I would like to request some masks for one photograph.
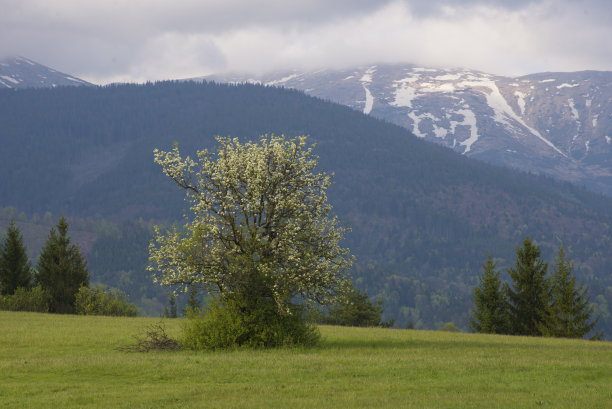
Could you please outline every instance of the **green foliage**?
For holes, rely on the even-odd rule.
[[[591,303],[583,284],[576,287],[576,278],[572,274],[573,264],[566,259],[564,248],[560,246],[551,278],[547,277],[547,264],[541,260],[539,247],[527,237],[523,242],[523,248],[517,247],[516,267],[507,270],[513,282],[513,288],[504,283],[504,292],[500,291],[500,283],[499,272],[495,270],[496,265],[489,254],[480,279],[480,286],[474,289],[474,305],[470,322],[472,327],[476,332],[535,336],[539,335],[572,338],[581,338],[595,329],[598,319],[591,320],[596,307]],[[604,335],[598,330],[591,339],[601,339]]]
[[[313,172],[318,161],[306,144],[306,136],[289,139],[272,136],[261,136],[259,142],[242,144],[236,139],[218,137],[219,146],[215,158],[205,150],[198,153],[199,164],[189,158],[181,159],[177,146],[170,152],[155,151],[155,161],[162,166],[164,173],[185,190],[192,204],[193,220],[187,224],[185,233],[175,230],[162,233],[157,227],[155,241],[151,243],[149,270],[153,272],[155,281],[163,285],[203,286],[210,294],[217,294],[221,298],[201,319],[203,343],[208,348],[230,347],[234,345],[270,347],[309,341],[307,327],[293,302],[296,298],[319,303],[332,302],[335,292],[345,280],[345,274],[352,261],[347,250],[338,246],[346,229],[339,227],[336,218],[330,216],[331,207],[327,202],[326,189],[331,183],[328,174]],[[215,324],[229,327],[214,329]]]
[[[53,297],[49,312],[60,313],[73,313],[75,309],[75,297],[80,287],[89,285],[89,276],[86,264],[82,257],[78,245],[70,245],[70,239],[67,235],[68,225],[63,215],[57,225],[57,231],[52,228],[39,257],[37,268],[38,272],[37,282]]]
[[[440,329],[439,327],[439,331],[450,332],[460,332],[460,329],[456,326],[454,322],[446,322]]]
[[[170,308],[166,307],[165,308],[164,313],[164,317],[169,318],[176,318],[178,317],[176,301],[176,296],[173,291],[169,296],[169,302]]]
[[[219,293],[224,298],[228,297],[270,299],[281,310],[289,308],[296,296],[320,302],[328,301],[344,279],[344,274],[352,263],[347,250],[338,246],[346,229],[338,226],[337,218],[330,216],[331,207],[327,202],[326,188],[332,183],[326,173],[313,173],[318,161],[306,144],[306,136],[289,139],[273,136],[261,136],[258,143],[250,142],[242,145],[237,139],[217,138],[219,145],[215,157],[204,150],[198,153],[198,163],[188,158],[181,158],[177,146],[170,152],[155,151],[155,161],[162,166],[164,173],[185,191],[192,205],[193,219],[186,227],[187,234],[175,230],[162,233],[156,228],[156,237],[150,248],[150,269],[154,274],[155,281],[163,285],[201,285],[210,293]]]
[[[118,290],[106,290],[100,285],[96,287],[88,287],[84,286],[79,289],[75,297],[75,313],[83,315],[125,316],[138,316],[138,310],[135,304],[128,302],[125,294]]]
[[[32,288],[18,287],[13,294],[9,295],[0,296],[0,310],[17,311],[42,312],[43,313],[49,312],[50,307],[52,300],[51,295],[39,285]]]
[[[182,312],[184,316],[189,316],[189,314],[198,312],[202,310],[202,305],[198,288],[195,286],[189,286],[188,297],[185,307]]]
[[[547,325],[542,328],[543,335],[570,338],[582,338],[594,329],[597,323],[597,319],[592,320],[594,309],[587,294],[587,288],[582,284],[576,287],[576,277],[572,274],[573,266],[571,262],[566,259],[564,247],[560,247],[556,258],[551,280],[552,288],[552,301],[549,309],[549,313]],[[602,334],[596,334],[595,338],[600,337]]]
[[[27,255],[25,246],[23,244],[23,239],[19,229],[12,220],[7,230],[6,237],[0,243],[0,295],[12,295],[18,288],[22,287],[27,289],[32,287],[33,283],[33,272]]]
[[[497,263],[493,261],[490,253],[487,258],[486,263],[482,265],[483,272],[479,279],[479,286],[474,288],[474,306],[472,309],[472,314],[469,320],[471,328],[476,332],[501,334],[508,333],[509,329],[509,318],[507,312],[508,308],[506,298],[501,286],[501,282],[499,272],[496,268]]]
[[[547,324],[546,312],[551,301],[551,295],[550,284],[546,276],[548,265],[541,258],[540,248],[528,237],[524,239],[522,248],[517,245],[516,250],[517,256],[515,266],[507,270],[512,282],[512,286],[505,285],[505,290],[508,300],[510,321],[512,326],[511,330],[513,334],[537,336],[542,335],[541,327]]]
[[[324,311],[314,311],[316,321],[323,324],[345,326],[368,327],[379,327],[388,328],[394,325],[394,319],[387,322],[382,321],[381,316],[383,314],[382,301],[378,299],[376,303],[372,303],[368,298],[367,291],[361,292],[351,283],[343,289],[336,302],[331,305]]]
[[[318,329],[305,321],[303,311],[294,305],[289,313],[279,311],[273,303],[261,303],[253,305],[253,300],[239,300],[227,298],[225,299],[214,299],[200,312],[192,312],[183,328],[184,334],[182,343],[184,347],[196,350],[212,350],[243,347],[252,348],[264,348],[294,346],[315,346],[319,341],[320,337]]]

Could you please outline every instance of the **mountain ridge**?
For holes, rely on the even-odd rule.
[[[344,70],[324,70],[313,72],[296,71],[259,76],[235,75],[213,75],[200,78],[222,82],[257,82],[267,85],[299,89],[310,95],[333,101],[404,127],[420,138],[443,145],[467,156],[529,172],[544,174],[585,186],[594,191],[612,195],[612,71],[580,71],[572,73],[539,73],[516,77],[504,77],[467,69],[449,69],[427,68],[408,65],[376,65]]]
[[[63,73],[26,58],[18,56],[0,58],[0,88],[16,89],[29,88],[40,88],[62,86],[92,86],[93,84],[68,74]]]

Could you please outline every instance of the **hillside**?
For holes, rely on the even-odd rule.
[[[263,133],[308,134],[317,145],[321,168],[336,174],[328,196],[341,220],[353,229],[346,242],[357,259],[353,278],[372,296],[383,298],[387,318],[394,317],[401,326],[410,320],[419,327],[435,328],[450,320],[465,328],[475,281],[488,252],[499,258],[500,268],[514,261],[514,248],[527,234],[538,241],[548,261],[562,241],[576,264],[577,274],[591,289],[590,293],[603,314],[602,329],[612,328],[607,306],[612,302],[611,252],[612,200],[547,178],[522,174],[466,158],[450,150],[423,141],[401,128],[345,107],[309,97],[300,92],[256,85],[235,86],[209,83],[168,83],[27,90],[0,90],[0,126],[1,132],[0,171],[5,176],[0,184],[0,207],[13,206],[29,215],[60,214],[117,221],[135,219],[180,220],[185,206],[183,196],[151,161],[153,148],[168,149],[177,140],[185,154],[213,146],[213,134],[252,138]],[[128,254],[109,256],[112,246],[107,239],[104,250],[92,243],[90,267],[98,280],[116,287],[127,271],[135,289],[152,285]],[[141,242],[138,252],[146,252],[146,235],[138,233]],[[107,235],[119,239],[123,234]]]
[[[450,148],[460,153],[489,162],[539,174],[549,175],[612,196],[612,72],[585,71],[565,73],[541,73],[512,78],[466,69],[427,68],[411,65],[380,65],[335,71],[330,70],[268,74],[260,77],[233,75],[208,76],[211,80],[240,82],[249,81],[302,90],[310,95],[330,100],[407,128],[417,136]]]

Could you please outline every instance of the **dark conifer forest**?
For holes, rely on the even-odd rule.
[[[83,246],[92,281],[123,290],[144,310],[156,315],[166,301],[163,290],[157,289],[145,272],[151,224],[183,223],[184,197],[153,162],[153,148],[167,150],[177,141],[182,153],[192,155],[201,148],[214,149],[214,134],[247,140],[262,134],[309,135],[309,143],[315,143],[321,169],[334,174],[329,200],[343,224],[352,228],[344,244],[357,258],[352,272],[354,284],[374,299],[382,299],[385,320],[395,319],[396,326],[413,325],[417,328],[438,328],[451,320],[465,331],[481,264],[491,252],[503,274],[514,261],[516,246],[528,235],[541,247],[543,259],[550,262],[561,243],[573,262],[577,281],[584,281],[600,318],[597,329],[612,334],[612,198],[539,176],[525,174],[475,161],[419,139],[404,129],[332,103],[309,97],[298,91],[253,85],[228,85],[212,83],[164,82],[155,84],[25,90],[0,90],[0,209],[0,227],[4,233],[11,214],[23,214],[17,224],[45,224],[45,213],[65,214],[74,226],[84,225]],[[26,243],[35,243],[34,230],[21,227]]]

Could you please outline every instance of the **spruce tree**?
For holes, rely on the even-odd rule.
[[[550,307],[547,326],[542,331],[544,335],[569,338],[581,338],[594,329],[598,320],[591,320],[594,309],[587,294],[587,289],[581,284],[576,288],[576,277],[572,274],[573,266],[571,262],[566,259],[564,248],[560,247],[556,258],[551,281],[552,285],[552,300]]]
[[[38,282],[44,289],[48,290],[52,298],[50,312],[63,313],[73,313],[76,294],[81,286],[87,286],[89,282],[89,275],[85,262],[82,257],[78,246],[70,243],[70,239],[67,235],[68,225],[63,215],[57,225],[57,232],[53,227],[38,259]]]
[[[21,287],[27,289],[31,288],[33,281],[33,274],[20,231],[13,221],[11,221],[5,238],[0,244],[0,295],[12,295],[16,289]]]
[[[483,273],[479,278],[479,286],[474,288],[474,306],[472,309],[472,315],[469,319],[470,325],[475,332],[484,333],[504,334],[508,332],[508,324],[507,303],[505,295],[502,290],[500,276],[499,272],[496,268],[497,263],[492,260],[491,254],[489,254],[485,264],[482,264]]]
[[[198,288],[194,285],[189,286],[188,298],[186,304],[182,311],[184,316],[188,316],[192,313],[196,313],[201,311],[202,307]]]
[[[551,298],[549,281],[546,277],[548,266],[541,258],[540,246],[535,245],[529,237],[524,239],[522,248],[518,246],[516,250],[517,258],[514,267],[507,270],[512,282],[512,287],[506,284],[504,286],[509,303],[510,333],[516,335],[542,336],[542,329],[547,323],[547,313]]]

